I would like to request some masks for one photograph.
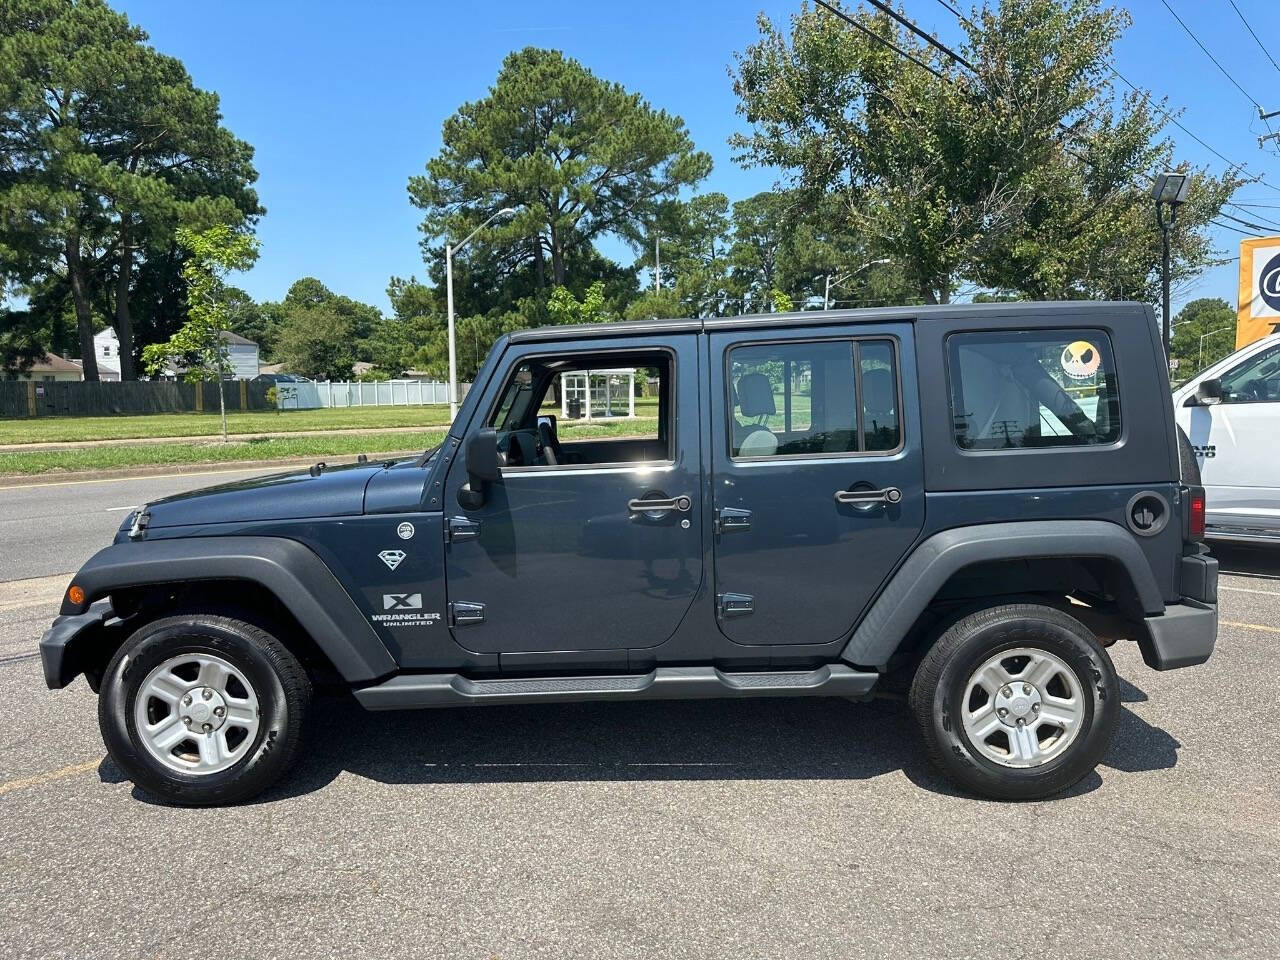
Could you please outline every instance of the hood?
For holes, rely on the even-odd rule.
[[[147,507],[150,528],[232,522],[244,522],[358,515],[363,512],[365,488],[371,478],[382,469],[382,464],[347,464],[326,469],[313,476],[311,471],[272,475],[231,482],[184,493],[150,503]]]

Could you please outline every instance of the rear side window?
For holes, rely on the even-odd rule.
[[[949,372],[955,441],[961,449],[988,450],[1082,446],[1115,443],[1120,437],[1121,422],[1113,352],[1108,336],[1101,330],[1077,329],[1049,331],[1012,331],[954,334],[948,338]]]
[[[729,352],[728,367],[730,402],[730,455],[736,459],[896,451],[901,444],[898,403],[899,390],[894,342],[870,339],[753,344],[734,348]]]

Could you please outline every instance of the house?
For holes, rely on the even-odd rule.
[[[226,347],[231,370],[226,379],[251,380],[260,374],[260,349],[258,344],[232,332],[224,330],[219,335]],[[161,375],[163,379],[174,379],[185,371],[185,366],[170,364]]]
[[[77,363],[63,358],[51,353],[46,353],[27,370],[14,374],[6,374],[9,378],[22,381],[50,382],[55,381],[80,381],[83,375],[81,366]]]
[[[225,330],[219,335],[228,348],[228,354],[232,369],[231,378],[250,380],[258,376],[260,369],[260,349],[258,344],[234,333]]]
[[[120,371],[120,350],[118,338],[114,329],[108,327],[94,335],[94,350],[100,381],[118,382],[121,378]]]

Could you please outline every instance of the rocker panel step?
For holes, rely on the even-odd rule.
[[[604,700],[641,700],[781,696],[830,696],[863,697],[869,695],[879,675],[856,671],[843,664],[831,664],[809,671],[725,672],[711,666],[685,667],[661,667],[644,674],[475,680],[456,674],[412,674],[395,676],[381,683],[353,691],[357,699],[366,709],[381,710],[510,703]]]

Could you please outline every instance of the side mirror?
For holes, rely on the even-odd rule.
[[[469,436],[465,445],[466,468],[469,481],[459,488],[457,496],[460,505],[465,509],[478,509],[485,504],[485,486],[500,477],[502,460],[497,443],[497,433],[494,428],[486,427],[478,430]]]
[[[1221,379],[1217,378],[1209,378],[1199,384],[1196,391],[1196,397],[1199,405],[1213,405],[1221,402],[1223,394]]]
[[[501,473],[501,459],[497,443],[497,431],[491,427],[478,429],[469,437],[466,444],[466,468],[470,477],[481,481],[490,482],[497,480]]]

